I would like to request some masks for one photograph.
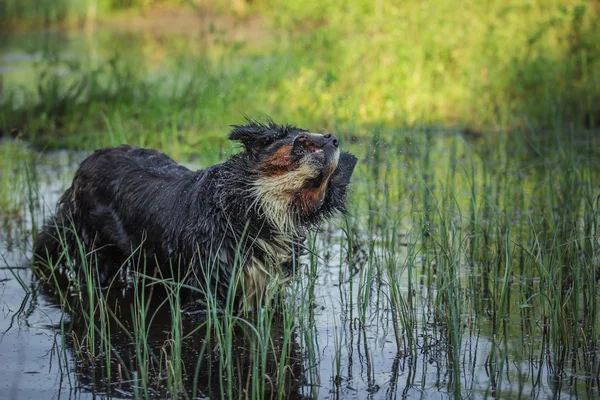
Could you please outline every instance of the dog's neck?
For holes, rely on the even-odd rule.
[[[304,185],[307,172],[301,169],[289,173],[283,176],[265,177],[257,173],[247,173],[255,169],[253,167],[239,168],[239,159],[234,163],[224,163],[225,169],[221,171],[218,177],[219,195],[219,202],[229,221],[240,229],[248,230],[251,235],[270,239],[277,238],[281,241],[294,241],[304,236],[308,227],[298,215],[299,210],[296,206],[294,196]]]

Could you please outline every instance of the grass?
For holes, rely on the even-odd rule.
[[[349,215],[309,239],[311,251],[279,310],[267,307],[240,317],[229,306],[222,310],[209,296],[204,314],[187,316],[179,307],[180,284],[139,271],[131,290],[98,288],[94,271],[84,264],[84,286],[66,279],[56,270],[45,291],[70,317],[60,322],[61,343],[57,351],[64,369],[73,369],[80,386],[97,393],[109,393],[116,388],[142,398],[163,395],[217,394],[225,398],[237,398],[243,392],[251,398],[285,398],[294,392],[317,398],[330,392],[343,397],[353,393],[404,392],[440,390],[452,396],[511,396],[568,393],[591,397],[597,395],[599,330],[598,311],[598,171],[595,136],[581,131],[538,136],[532,132],[519,138],[506,134],[471,141],[446,131],[387,130],[378,128],[368,145],[349,145],[363,162],[356,172]],[[19,174],[32,188],[43,187],[43,172],[18,168],[19,162],[6,160],[5,168]],[[26,212],[37,212],[40,203],[28,200],[29,193],[18,203],[10,203]],[[409,383],[403,383],[401,368],[410,370]]]

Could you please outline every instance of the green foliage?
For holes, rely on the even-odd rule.
[[[104,130],[109,122],[125,139],[142,135],[154,143],[161,143],[160,137],[175,132],[191,143],[197,130],[210,133],[223,130],[223,124],[238,120],[241,113],[252,115],[266,114],[300,124],[355,130],[357,126],[466,125],[479,130],[501,127],[597,126],[600,100],[600,30],[600,12],[592,4],[575,0],[462,2],[320,1],[306,2],[262,1],[248,5],[249,11],[262,16],[261,34],[250,24],[243,33],[257,35],[257,39],[232,39],[225,28],[210,27],[206,46],[198,52],[193,38],[155,39],[140,35],[141,40],[122,43],[114,38],[103,46],[126,56],[103,55],[104,64],[89,64],[85,59],[67,62],[51,51],[45,54],[46,65],[41,67],[33,79],[37,91],[20,104],[14,99],[28,92],[27,88],[5,86],[0,111],[1,130],[20,129],[33,136],[40,131],[70,135],[75,132]],[[97,3],[105,19],[117,8],[155,6],[158,2],[119,1]],[[22,13],[38,8],[7,2],[1,15],[10,16],[9,7]],[[226,3],[215,1],[202,6],[220,12],[226,11]],[[161,73],[150,73],[157,53],[165,53],[159,62]],[[70,14],[56,2],[57,16]],[[55,72],[60,68],[69,70],[66,77]],[[84,2],[77,2],[84,16]],[[46,134],[45,142],[54,139]]]
[[[300,28],[312,25],[311,49],[322,48],[319,54],[327,54],[321,65],[308,65],[302,89],[323,86],[324,76],[330,74],[336,77],[336,81],[303,104],[330,111],[337,108],[339,101],[366,122],[386,121],[395,122],[471,123],[477,125],[513,124],[519,120],[549,125],[562,120],[581,121],[600,102],[600,31],[596,28],[600,22],[600,13],[587,2],[571,1],[502,1],[481,2],[437,2],[345,1],[293,2],[277,1],[272,16],[280,27]]]

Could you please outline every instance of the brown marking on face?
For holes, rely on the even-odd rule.
[[[286,145],[277,150],[273,155],[263,161],[259,167],[259,168],[264,174],[267,177],[279,176],[298,167],[291,159],[291,155],[292,145]]]
[[[290,155],[293,146],[285,146],[263,161],[259,167],[262,173],[262,177],[256,181],[255,188],[263,213],[270,221],[272,225],[278,228],[282,232],[291,232],[295,227],[295,219],[294,212],[301,214],[309,214],[318,210],[324,199],[328,182],[331,176],[337,167],[339,159],[339,151],[336,151],[325,160],[301,159],[299,163],[292,161]],[[320,165],[324,161],[327,165]]]
[[[325,196],[326,190],[328,183],[330,177],[337,167],[337,162],[332,164],[321,184],[319,187],[305,188],[300,191],[297,195],[296,199],[297,205],[302,213],[307,213],[315,211],[323,200]]]

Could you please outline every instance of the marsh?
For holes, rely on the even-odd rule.
[[[187,11],[181,20],[175,12],[145,10],[146,18],[134,10],[99,9],[96,25],[81,30],[68,21],[85,22],[87,14],[67,7],[44,18],[2,5],[0,18],[38,26],[34,31],[16,26],[0,40],[0,226],[0,365],[2,398],[54,397],[171,398],[430,398],[599,397],[600,362],[599,207],[600,144],[594,116],[599,102],[598,11],[588,2],[561,2],[523,6],[520,1],[433,5],[426,3],[359,2],[363,7],[340,7],[329,1],[302,6],[276,1],[250,3],[247,16]],[[181,286],[169,279],[140,271],[129,287],[93,285],[73,279],[69,263],[42,278],[34,276],[30,263],[36,235],[73,179],[78,165],[95,149],[128,144],[159,149],[188,168],[201,169],[223,162],[244,150],[223,136],[231,122],[243,119],[243,113],[257,119],[270,117],[337,136],[343,149],[358,157],[346,203],[347,214],[337,214],[306,237],[306,249],[278,307],[264,307],[243,316],[210,300],[203,310],[180,307]]]

